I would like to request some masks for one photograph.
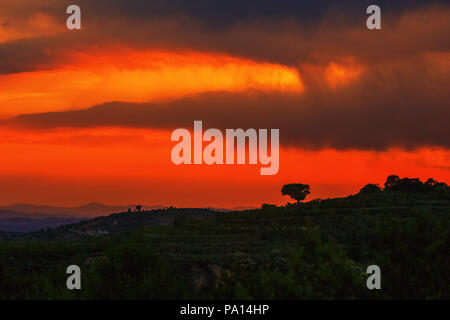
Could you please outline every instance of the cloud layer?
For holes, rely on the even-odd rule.
[[[68,52],[88,52],[92,54],[99,48],[133,47],[139,49],[189,50],[213,52],[295,66],[301,63],[323,63],[338,57],[352,56],[362,62],[390,61],[429,52],[448,52],[450,48],[448,33],[450,26],[450,7],[438,3],[425,6],[418,0],[403,6],[396,2],[398,6],[386,3],[383,8],[382,31],[375,32],[365,29],[365,6],[349,1],[337,6],[324,2],[314,5],[309,2],[285,1],[271,7],[273,1],[259,1],[257,6],[235,1],[196,1],[194,6],[187,6],[185,1],[171,1],[163,5],[158,1],[81,1],[83,28],[81,32],[67,31],[64,26],[65,12],[61,3],[51,1],[47,7],[36,6],[37,13],[30,9],[37,5],[23,0],[27,5],[22,17],[3,17],[0,22],[6,21],[0,30],[15,30],[26,35],[36,33],[40,36],[26,37],[2,43],[0,47],[0,74],[5,74],[50,69],[67,62],[64,58]],[[36,21],[49,20],[41,26],[36,26]],[[214,24],[223,19],[223,26],[219,28]]]
[[[305,86],[303,93],[282,93],[271,90],[236,92],[206,92],[169,102],[136,103],[132,101],[109,102],[83,110],[21,115],[6,123],[18,126],[36,128],[114,126],[173,129],[179,127],[191,127],[193,120],[203,120],[205,126],[223,128],[280,128],[282,141],[286,145],[305,148],[367,149],[382,150],[392,147],[415,148],[426,146],[450,147],[449,105],[450,69],[450,7],[440,0],[431,3],[419,1],[379,2],[382,9],[382,31],[369,31],[364,26],[366,7],[353,1],[344,1],[339,7],[328,2],[292,1],[277,2],[276,10],[272,10],[274,1],[260,1],[257,5],[244,1],[198,1],[188,7],[185,1],[126,1],[83,1],[79,2],[83,13],[83,30],[79,32],[62,31],[55,33],[41,31],[41,36],[25,37],[0,43],[0,74],[9,74],[70,68],[72,54],[96,55],[101,47],[101,55],[127,48],[135,50],[167,50],[175,52],[186,50],[243,58],[260,63],[271,62],[297,69]],[[17,21],[8,19],[8,9],[0,22],[6,21],[0,28],[14,28],[26,34],[36,10],[48,18],[49,25],[65,19],[63,6],[56,1],[49,1],[46,7],[35,7],[29,1],[21,0],[20,3],[31,5]]]
[[[416,148],[424,146],[435,146],[450,147],[450,127],[447,122],[450,117],[448,81],[449,73],[439,71],[440,64],[425,60],[415,61],[418,70],[409,69],[411,62],[400,63],[387,70],[382,67],[373,67],[363,71],[359,78],[350,83],[345,83],[335,88],[315,82],[319,71],[313,69],[309,75],[305,70],[303,78],[306,84],[305,93],[284,93],[253,91],[234,93],[227,92],[205,93],[165,103],[148,103],[140,104],[120,102],[107,103],[84,110],[56,112],[38,114],[20,115],[12,120],[11,124],[35,128],[78,127],[120,126],[128,127],[173,129],[179,127],[191,128],[194,120],[203,120],[205,127],[230,128],[280,128],[282,144],[305,148],[317,148],[330,147],[338,149],[356,148],[381,150],[393,147]]]

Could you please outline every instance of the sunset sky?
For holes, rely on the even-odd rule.
[[[289,200],[280,196],[282,184],[296,182],[310,184],[312,193],[307,199],[345,196],[357,192],[366,183],[382,183],[389,174],[450,182],[450,6],[447,1],[378,1],[382,15],[382,30],[368,30],[365,25],[367,1],[223,1],[199,0],[195,1],[79,0],[75,3],[58,0],[0,0],[0,205],[23,203],[70,206],[93,202],[118,205],[137,204],[188,207],[252,207],[267,203],[281,204]],[[280,129],[280,170],[276,176],[260,176],[259,165],[174,165],[171,160],[171,133],[176,127],[192,130],[194,120],[202,120],[204,128]],[[66,7],[71,4],[79,4],[82,14],[82,30],[66,29]]]

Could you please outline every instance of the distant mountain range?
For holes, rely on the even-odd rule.
[[[123,212],[128,210],[128,208],[134,209],[137,205],[121,206],[110,206],[98,203],[91,203],[85,205],[73,207],[57,207],[40,205],[22,204],[16,204],[8,206],[0,206],[0,231],[15,232],[28,232],[37,231],[46,228],[55,228],[62,225],[79,222],[88,218],[108,215],[112,213]],[[156,206],[142,206],[144,210],[160,209],[164,207],[156,204]]]
[[[76,223],[80,222],[84,220],[83,218],[62,218],[54,217],[52,218],[8,218],[0,219],[0,231],[7,232],[30,232],[37,231],[48,228],[55,228],[63,225]]]
[[[50,229],[45,228],[41,228],[33,232],[6,230],[0,231],[0,242],[6,240],[28,241],[43,240],[67,240],[86,237],[96,236],[111,235],[126,231],[132,230],[146,226],[166,226],[173,225],[178,219],[178,223],[182,223],[189,220],[200,220],[214,218],[219,212],[204,208],[165,208],[161,209],[129,213],[125,212],[111,214],[90,219],[86,218],[79,221],[67,221],[63,225],[55,226]]]
[[[61,207],[40,205],[24,204],[15,204],[8,206],[0,206],[0,219],[5,218],[16,218],[20,217],[31,218],[37,218],[60,217],[64,216],[67,217],[92,217],[106,215],[113,213],[126,211],[130,208],[133,209],[137,206],[134,204],[123,206],[110,206],[94,202],[85,205],[73,207]],[[159,209],[165,207],[161,205],[149,206],[142,205],[142,209],[145,210]]]
[[[62,207],[41,205],[23,204],[15,204],[7,206],[0,206],[0,231],[9,232],[32,232],[47,228],[55,228],[67,224],[76,223],[90,218],[109,215],[115,213],[126,212],[129,208],[134,210],[136,206],[135,204],[124,206],[112,206],[94,202],[85,205],[70,207]],[[243,207],[239,207],[232,210],[228,209],[207,207],[205,209],[217,212],[238,211],[255,208]],[[167,206],[157,205],[150,206],[146,205],[142,205],[142,210],[148,211],[162,209]]]

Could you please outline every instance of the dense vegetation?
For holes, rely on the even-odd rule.
[[[69,227],[47,230],[33,236],[33,242],[26,237],[0,242],[0,299],[219,299],[380,299],[450,299],[450,190],[447,185],[431,180],[423,183],[415,179],[401,179],[391,175],[383,188],[375,185],[367,185],[357,194],[346,198],[315,200],[302,204],[291,204],[281,207],[266,204],[257,210],[209,214],[202,213],[209,218],[200,219],[173,208],[167,210],[166,216],[178,211],[170,224],[154,224],[132,229],[131,221],[160,214],[152,211],[135,213],[120,213],[94,222],[117,228],[117,220],[130,225],[127,229],[101,236],[85,236],[68,240],[50,240],[58,233],[66,233]],[[82,289],[70,291],[66,287],[66,267],[72,264],[80,265],[82,272]],[[368,290],[366,286],[366,267],[373,264],[379,265],[382,273],[382,290]],[[72,227],[87,228],[85,222]]]

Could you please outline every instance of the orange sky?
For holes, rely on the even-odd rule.
[[[0,75],[0,116],[10,116],[25,113],[33,113],[84,108],[107,101],[120,101],[141,102],[175,98],[190,94],[212,91],[242,91],[250,89],[292,91],[302,92],[303,88],[302,80],[295,69],[275,64],[257,62],[223,55],[194,52],[173,52],[147,51],[139,52],[122,48],[113,48],[102,51],[69,53],[62,57],[57,68],[51,70],[21,73],[9,75]]]
[[[405,176],[422,178],[435,177],[445,181],[450,179],[449,169],[450,151],[443,149],[425,148],[411,152],[393,149],[382,152],[368,151],[339,151],[331,149],[308,151],[297,149],[282,149],[280,153],[280,172],[274,176],[259,176],[259,165],[187,166],[174,166],[170,158],[171,147],[170,138],[171,132],[142,129],[112,128],[97,128],[93,129],[58,129],[47,131],[16,131],[12,129],[0,131],[0,140],[4,154],[0,171],[0,203],[28,202],[69,206],[92,201],[115,204],[139,203],[184,206],[217,206],[221,207],[256,206],[265,202],[281,204],[289,199],[281,198],[280,189],[284,183],[299,181],[309,183],[313,189],[310,198],[321,197],[344,196],[358,191],[367,182],[383,183],[387,175],[394,173]]]
[[[343,196],[356,192],[366,183],[382,183],[389,174],[426,179],[430,177],[446,182],[450,182],[450,148],[431,145],[414,148],[392,147],[385,149],[344,149],[330,146],[311,149],[281,144],[279,173],[274,176],[260,176],[259,165],[174,166],[170,158],[172,144],[169,130],[120,126],[85,128],[41,128],[0,125],[0,204],[25,203],[72,206],[94,201],[109,204],[123,204],[137,203],[153,205],[236,207],[241,206],[258,206],[264,203],[282,204],[289,199],[281,198],[281,188],[284,183],[298,182],[311,184],[312,194],[308,198]],[[303,40],[314,44],[313,52],[294,63],[277,62],[267,44],[268,59],[255,57],[245,52],[233,54],[231,49],[227,51],[170,45],[140,46],[127,43],[125,39],[106,45],[81,45],[77,48],[44,47],[44,55],[51,57],[50,62],[36,62],[32,70],[2,73],[0,64],[0,119],[7,121],[17,115],[84,109],[110,101],[141,102],[173,101],[186,96],[211,92],[256,92],[302,94],[319,86],[324,96],[338,95],[351,101],[353,92],[349,89],[362,83],[362,79],[375,79],[377,87],[390,87],[383,79],[390,78],[394,84],[408,82],[395,74],[397,69],[419,57],[426,68],[423,77],[429,76],[440,85],[447,83],[450,67],[448,51],[426,51],[400,59],[396,56],[402,49],[392,50],[390,60],[381,62],[358,48],[354,54],[345,52],[336,43],[336,53],[327,51],[328,41],[309,39]],[[40,40],[67,32],[58,19],[37,9],[15,23],[4,23],[0,30],[0,46],[31,39]],[[292,38],[269,36],[274,45],[286,45],[286,52],[306,44],[292,44]],[[5,9],[0,11],[0,23],[15,16],[10,1],[0,0]],[[348,39],[362,39],[361,31],[347,30]],[[255,42],[265,30],[256,31],[245,25],[241,32],[255,32]],[[399,34],[405,34],[408,18],[398,25]],[[400,39],[396,34],[386,37],[387,41]],[[313,104],[298,108],[316,108]],[[327,24],[320,27],[320,36]],[[240,40],[240,46],[245,46],[247,42]],[[210,105],[210,112],[214,112],[214,105]],[[439,19],[441,25],[448,20]]]

